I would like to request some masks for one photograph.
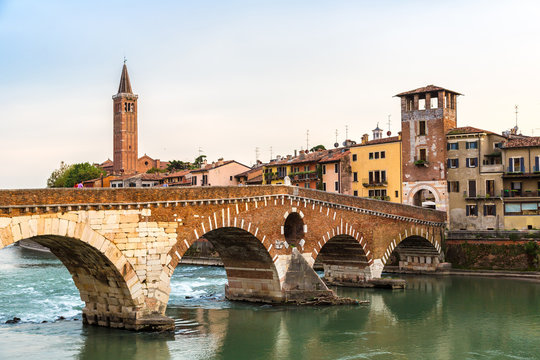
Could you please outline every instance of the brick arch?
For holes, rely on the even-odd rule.
[[[145,304],[141,283],[131,264],[114,244],[91,228],[86,222],[81,222],[68,219],[45,217],[36,218],[20,217],[0,229],[0,249],[24,239],[29,239],[49,248],[67,268],[70,273],[83,301],[87,304],[83,310],[83,318],[86,323],[112,327],[135,328],[136,314]],[[146,310],[151,313],[160,310],[148,308]]]
[[[211,217],[210,220],[206,220],[191,228],[192,235],[173,246],[170,262],[164,269],[168,269],[168,281],[178,265],[181,258],[192,244],[200,238],[207,239],[214,247],[219,254],[227,274],[228,282],[225,293],[228,299],[239,300],[259,300],[265,298],[269,301],[279,302],[282,298],[280,277],[275,263],[277,256],[272,258],[270,252],[273,246],[257,225],[238,217],[218,223],[217,218]],[[209,225],[211,220],[214,225]]]
[[[414,197],[419,191],[423,190],[427,190],[431,192],[435,197],[435,203],[439,204],[441,201],[441,195],[438,190],[430,185],[426,184],[419,184],[412,188],[408,193],[407,198],[407,202],[412,205],[414,201]]]
[[[386,248],[381,258],[381,263],[385,266],[392,253],[399,244],[405,240],[413,236],[419,237],[423,238],[431,243],[440,255],[441,253],[441,244],[436,240],[435,235],[435,229],[425,226],[415,227],[410,229],[406,229],[400,232],[394,237],[392,239]]]

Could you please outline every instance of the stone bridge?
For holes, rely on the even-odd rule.
[[[228,299],[280,303],[304,299],[329,291],[312,268],[315,261],[324,263],[325,277],[330,283],[354,285],[380,276],[384,266],[403,245],[414,244],[405,247],[407,256],[399,261],[406,266],[412,262],[421,267],[429,267],[437,264],[445,221],[445,213],[427,209],[288,186],[241,186],[237,187],[211,187],[161,188],[0,190],[0,249],[23,239],[31,239],[51,250],[69,270],[84,302],[83,317],[86,323],[128,329],[170,329],[174,324],[165,314],[170,291],[170,279],[183,255],[196,240],[204,238],[212,243],[223,261],[227,275],[226,295]],[[415,256],[410,251],[419,245],[430,251]]]

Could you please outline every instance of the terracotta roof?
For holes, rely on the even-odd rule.
[[[107,166],[113,166],[113,162],[109,159],[108,159],[99,165],[102,167]]]
[[[237,177],[241,177],[246,176],[251,173],[258,171],[261,171],[263,166],[267,164],[263,164],[261,165],[243,172],[236,175],[234,176]]]
[[[334,150],[323,150],[321,151],[316,151],[308,153],[307,154],[303,153],[295,157],[288,158],[286,157],[279,160],[273,161],[265,165],[267,166],[286,165],[306,163],[317,162],[322,158],[327,155],[329,151],[336,151]]]
[[[251,179],[247,180],[246,181],[247,184],[257,184],[262,183],[263,179],[263,175],[262,174],[260,175],[255,177]]]
[[[448,131],[446,135],[451,135],[470,134],[481,133],[492,134],[496,134],[494,133],[486,130],[480,129],[473,127],[468,126],[464,127],[460,127],[454,128]]]
[[[399,136],[392,136],[394,137],[389,137],[380,139],[372,140],[369,141],[365,144],[357,144],[350,147],[356,147],[372,145],[381,144],[385,143],[398,142],[400,141]]]
[[[540,147],[540,137],[527,137],[525,138],[513,138],[508,140],[504,143],[503,148],[512,148],[533,147]]]
[[[158,181],[166,177],[162,174],[153,173],[149,174],[150,173],[140,173],[135,175],[123,177],[121,178],[126,180],[139,178],[144,181]]]
[[[128,73],[126,64],[124,63],[123,67],[119,86],[118,93],[126,93],[133,94],[132,90]]]
[[[229,161],[224,161],[220,164],[216,163],[208,164],[203,168],[192,170],[193,173],[197,172],[208,171],[222,166],[227,165],[231,163],[236,163],[245,167],[248,168],[248,166],[242,164],[234,160],[227,160]]]
[[[182,177],[190,173],[193,170],[188,169],[187,170],[183,170],[172,173],[165,176],[165,178]]]
[[[335,162],[340,160],[344,157],[348,156],[350,153],[350,151],[348,149],[344,151],[330,153],[323,157],[320,161],[320,163],[324,163]]]
[[[457,95],[463,95],[461,94],[451,90],[440,87],[433,85],[427,85],[427,86],[412,90],[400,93],[396,95],[395,96],[399,97],[409,95],[417,94],[422,93],[439,91],[443,90],[447,92],[453,93]]]

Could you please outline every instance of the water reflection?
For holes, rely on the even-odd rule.
[[[85,327],[79,320],[40,324],[40,319],[75,312],[80,316],[79,300],[72,296],[78,293],[65,270],[55,268],[57,261],[15,249],[0,255],[0,263],[11,268],[0,270],[0,318],[9,314],[22,315],[24,324],[0,325],[0,359],[6,358],[147,359],[328,359],[393,358],[397,359],[538,358],[536,349],[540,347],[540,284],[513,280],[458,277],[407,276],[408,285],[405,290],[335,288],[339,295],[371,301],[368,306],[310,307],[291,307],[229,302],[223,299],[223,285],[227,279],[223,269],[187,267],[175,273],[171,285],[172,291],[167,315],[176,320],[176,334],[148,334],[94,327]],[[65,305],[55,308],[52,304],[63,300]]]

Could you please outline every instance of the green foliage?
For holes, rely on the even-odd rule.
[[[190,169],[194,168],[192,164],[188,162],[184,162],[179,160],[173,160],[171,161],[170,161],[167,167],[167,170],[170,172],[179,171],[183,170]]]
[[[151,168],[145,172],[149,174],[159,173],[163,173],[167,172],[167,169],[160,169],[153,167]]]
[[[530,241],[524,244],[524,249],[527,255],[532,256],[537,256],[539,253],[540,247],[536,241]]]
[[[193,164],[195,167],[196,168],[200,168],[203,162],[206,158],[206,155],[200,155],[195,159]]]
[[[509,239],[513,241],[519,240],[521,238],[520,234],[515,233],[511,233],[509,236]]]
[[[310,149],[310,152],[313,152],[319,150],[325,150],[327,149],[323,146],[325,145],[317,145]]]
[[[61,187],[72,187],[76,184],[85,181],[98,178],[105,174],[105,171],[87,162],[83,163],[79,163],[71,165],[67,165],[62,162],[60,168],[53,171],[47,182],[47,186],[56,188]]]
[[[70,167],[70,165],[65,164],[62,160],[59,168],[53,171],[47,181],[47,186],[48,188],[57,187],[62,187],[65,181],[64,176],[66,172]]]

